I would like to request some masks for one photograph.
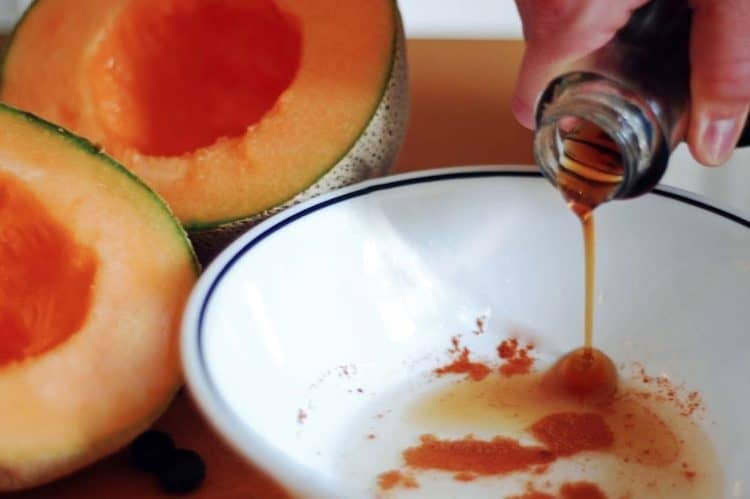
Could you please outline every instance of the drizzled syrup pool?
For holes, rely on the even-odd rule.
[[[610,364],[600,353],[585,359],[582,349],[557,362],[551,361],[544,344],[534,345],[512,337],[500,343],[492,361],[453,341],[450,358],[431,372],[431,380],[418,389],[415,385],[381,394],[363,419],[356,421],[362,438],[354,438],[342,456],[343,473],[370,477],[374,497],[446,497],[464,494],[482,494],[482,490],[502,491],[506,498],[545,497],[579,497],[561,491],[594,490],[604,498],[704,499],[708,497],[723,497],[723,478],[715,451],[696,417],[700,411],[685,413],[684,408],[693,395],[667,396],[673,389],[655,382],[639,367],[630,375]],[[611,378],[619,379],[614,393],[591,389],[588,385],[573,391],[564,362],[572,357],[591,364],[587,369],[601,374],[599,387],[612,387]],[[509,375],[502,368],[518,358],[532,359],[528,372]],[[393,456],[392,466],[372,470],[372,456]],[[483,365],[483,377],[472,375]],[[508,344],[517,350],[509,356]]]

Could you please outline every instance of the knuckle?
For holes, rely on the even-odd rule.
[[[721,61],[711,67],[705,68],[700,72],[700,76],[696,77],[700,92],[716,99],[725,100],[739,100],[750,101],[750,57],[743,56],[733,59]]]
[[[693,8],[706,11],[707,10],[713,11],[715,15],[744,16],[750,15],[750,0],[690,0],[689,3]]]
[[[527,41],[531,42],[548,39],[557,35],[565,30],[572,23],[580,6],[578,2],[571,0],[542,0],[528,3],[522,11],[522,16],[524,20],[524,34]]]
[[[576,13],[580,8],[580,3],[572,0],[549,0],[536,3],[537,10],[537,14],[549,20],[558,19],[568,19],[571,15]]]

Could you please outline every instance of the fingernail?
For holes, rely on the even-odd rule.
[[[521,125],[532,130],[535,128],[535,123],[532,108],[524,101],[517,97],[513,99],[511,104],[513,113]]]
[[[731,155],[735,147],[740,131],[740,121],[739,117],[735,117],[720,119],[711,119],[707,116],[701,116],[699,123],[699,147],[708,163],[712,165],[719,165],[725,162]]]

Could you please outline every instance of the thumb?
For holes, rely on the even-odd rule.
[[[691,104],[688,140],[692,154],[700,162],[706,165],[717,165],[723,163],[731,156],[747,119],[750,102],[750,49],[750,0],[693,0],[694,11],[691,38],[690,56],[691,60]]]

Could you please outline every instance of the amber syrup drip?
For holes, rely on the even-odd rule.
[[[595,265],[595,237],[594,208],[612,197],[623,179],[624,169],[621,155],[615,142],[597,126],[589,121],[572,119],[567,130],[561,127],[562,152],[560,156],[557,180],[560,191],[571,209],[580,218],[583,235],[585,268],[584,347],[571,353],[559,362],[552,372],[557,372],[561,386],[574,395],[582,397],[597,394],[597,399],[603,393],[613,392],[617,382],[617,378],[612,362],[602,353],[594,349]]]

